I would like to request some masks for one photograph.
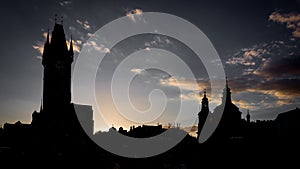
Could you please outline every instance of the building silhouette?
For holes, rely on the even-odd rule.
[[[226,77],[226,85],[224,89],[223,90],[222,103],[214,109],[214,113],[212,114],[218,114],[222,113],[222,116],[220,121],[211,139],[214,140],[222,141],[227,140],[233,137],[237,137],[241,136],[241,122],[242,118],[241,117],[242,113],[240,112],[238,107],[232,103],[231,96],[231,90],[229,87],[228,82]],[[212,120],[214,117],[214,115],[212,115]]]
[[[201,110],[198,114],[198,125],[197,140],[199,140],[199,137],[201,133],[202,129],[207,118],[209,113],[209,102],[207,97],[206,96],[206,88],[204,91],[204,95],[201,102],[202,105]]]
[[[54,28],[52,32],[51,41],[49,37],[49,30],[48,32],[46,41],[44,45],[44,50],[42,56],[42,64],[44,68],[43,85],[43,98],[39,112],[35,111],[32,115],[32,127],[38,132],[42,130],[48,136],[58,138],[59,142],[61,140],[80,140],[80,138],[84,133],[81,127],[85,130],[88,135],[93,135],[93,113],[92,106],[75,104],[71,103],[71,65],[74,59],[74,55],[72,37],[71,37],[69,50],[67,46],[63,25],[55,22]]]
[[[249,109],[247,109],[247,111],[246,120],[249,125],[250,122],[250,118]]]
[[[0,127],[0,155],[11,157],[14,159],[23,158],[25,162],[33,161],[33,164],[48,157],[48,162],[59,162],[68,158],[74,163],[83,159],[93,164],[101,159],[102,168],[110,168],[110,162],[114,163],[118,161],[117,166],[124,168],[142,168],[178,168],[188,164],[194,168],[199,168],[199,158],[204,164],[206,159],[211,159],[212,155],[208,155],[215,146],[210,146],[213,144],[198,144],[197,139],[187,135],[184,140],[171,150],[157,157],[145,159],[138,161],[131,161],[127,158],[123,158],[115,156],[108,152],[101,149],[93,144],[86,135],[93,135],[94,131],[93,111],[91,106],[85,105],[75,104],[71,102],[71,68],[74,58],[72,39],[71,37],[70,47],[67,46],[63,25],[56,22],[50,40],[50,32],[48,31],[47,37],[44,47],[42,64],[44,68],[43,85],[43,95],[40,110],[32,112],[32,120],[31,124],[24,124],[19,121],[13,124],[5,123],[3,127]],[[212,137],[208,141],[215,141],[229,143],[237,143],[236,140],[232,141],[232,137],[245,137],[237,140],[239,144],[231,144],[221,147],[228,151],[223,154],[228,156],[227,152],[235,150],[241,150],[239,152],[247,154],[249,150],[258,154],[255,149],[249,148],[249,145],[260,145],[265,146],[282,139],[286,140],[287,145],[294,139],[297,146],[300,138],[297,138],[300,128],[299,121],[300,110],[297,108],[294,110],[279,114],[275,120],[250,122],[250,118],[249,110],[247,111],[246,120],[241,119],[241,113],[238,107],[232,103],[230,89],[226,78],[226,85],[223,91],[222,104],[216,107],[213,114],[209,110],[209,103],[205,89],[201,104],[201,110],[198,114],[198,130],[197,137],[199,138],[204,124],[208,118],[213,118],[214,113],[222,113],[222,117],[218,126]],[[143,138],[151,137],[159,134],[167,130],[160,125],[154,126],[141,125],[143,126],[133,127],[128,131],[124,130],[121,126],[118,132],[130,137]],[[100,133],[93,136],[101,139],[108,133]],[[170,128],[179,133],[186,132],[181,130],[178,125],[178,128]],[[113,126],[108,134],[116,130]],[[270,150],[274,148],[275,152],[279,151],[272,145]],[[236,157],[240,157],[240,153],[236,153]],[[241,149],[246,147],[248,148],[246,151]],[[236,158],[230,156],[231,160]],[[148,162],[146,167],[144,161]],[[263,138],[267,141],[262,142]],[[218,153],[222,152],[217,149]]]
[[[93,135],[93,130],[94,126],[92,106],[71,103],[71,67],[74,57],[72,38],[71,39],[69,48],[68,48],[62,23],[58,24],[56,20],[54,26],[50,40],[50,32],[48,32],[42,56],[42,64],[44,69],[43,78],[43,97],[39,111],[35,110],[32,114],[32,119],[31,124],[23,124],[19,121],[14,124],[5,123],[4,127],[5,133],[9,141],[13,140],[15,142],[12,145],[24,144],[25,140],[20,138],[28,138],[27,147],[33,143],[42,147],[48,147],[51,151],[60,152],[64,149],[71,149],[76,146],[79,147],[90,141],[87,135]]]
[[[275,121],[277,125],[278,131],[278,136],[283,137],[285,137],[293,140],[298,138],[299,141],[299,136],[295,133],[299,133],[300,127],[299,123],[300,115],[300,110],[297,106],[297,108],[284,113],[279,114],[276,118]]]

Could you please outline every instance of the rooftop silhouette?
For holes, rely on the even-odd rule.
[[[43,95],[40,110],[32,112],[32,120],[31,124],[24,124],[19,121],[13,124],[6,123],[0,130],[0,155],[6,157],[20,157],[20,159],[29,160],[32,158],[42,160],[42,158],[53,159],[57,161],[78,158],[84,159],[91,162],[99,157],[102,161],[102,167],[109,168],[124,166],[124,168],[132,168],[130,160],[116,156],[98,147],[88,136],[92,136],[101,138],[104,135],[118,130],[112,127],[109,132],[97,132],[93,135],[94,131],[93,110],[91,106],[71,103],[71,68],[74,58],[73,44],[71,38],[70,47],[67,46],[63,25],[55,22],[50,40],[50,32],[48,32],[42,57],[42,64],[44,68],[43,85]],[[157,157],[141,160],[136,162],[136,166],[144,168],[183,168],[188,165],[192,168],[199,168],[198,158],[209,159],[205,153],[210,153],[212,149],[221,148],[217,145],[227,144],[222,149],[234,151],[241,153],[241,147],[248,147],[252,146],[263,147],[271,145],[277,145],[267,150],[277,150],[279,145],[285,145],[299,141],[298,135],[300,127],[300,110],[297,108],[293,110],[279,114],[275,120],[263,121],[251,121],[251,117],[249,111],[247,112],[246,119],[242,119],[241,112],[237,106],[232,103],[231,96],[231,90],[226,78],[226,85],[223,91],[222,104],[215,108],[214,113],[223,112],[219,125],[211,138],[205,144],[199,144],[197,140],[201,134],[204,123],[208,120],[213,120],[214,117],[209,108],[209,103],[205,89],[201,104],[201,111],[194,113],[198,113],[197,138],[187,135],[184,140],[171,150]],[[134,125],[127,131],[120,127],[118,132],[129,137],[142,138],[152,137],[168,130],[160,124],[156,126],[144,125],[135,127]],[[185,132],[179,127],[171,129],[179,132]],[[191,156],[199,153],[199,157]],[[81,119],[85,120],[78,121],[78,115]],[[247,150],[246,154],[252,150]],[[189,155],[183,156],[188,153]]]

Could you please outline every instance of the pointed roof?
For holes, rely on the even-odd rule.
[[[47,32],[46,44],[50,44],[49,37],[49,28]]]
[[[226,88],[230,88],[228,86],[228,79],[226,75]]]
[[[249,120],[250,120],[249,108],[248,110],[247,108],[247,112],[246,119]]]
[[[44,48],[43,55],[47,49],[48,50],[50,42],[49,39],[49,30],[48,28],[46,39],[46,41],[44,45]]]
[[[41,98],[40,112],[40,114],[43,110],[43,103]]]
[[[222,99],[223,97],[222,101],[223,99],[222,103],[228,104],[232,103],[231,98],[231,93],[228,83],[228,79],[226,75],[226,85],[223,91],[223,95]]]
[[[202,104],[203,102],[204,101],[208,101],[208,98],[206,96],[206,90],[205,88],[203,93],[204,95],[202,99]]]
[[[63,26],[63,22],[59,23],[57,21],[57,15],[55,15],[55,21],[53,30],[51,36],[50,35],[49,31],[48,29],[47,37],[46,41],[44,45],[44,49],[42,57],[43,57],[42,63],[44,66],[49,63],[55,63],[55,62],[58,58],[67,61],[66,63],[69,62],[73,63],[73,54],[74,56],[72,37],[71,38],[70,46],[68,50],[68,48],[66,40]]]
[[[71,36],[70,45],[69,50],[69,52],[73,57],[74,53],[73,48],[73,44],[72,35]]]

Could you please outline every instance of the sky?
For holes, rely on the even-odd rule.
[[[32,111],[39,109],[41,103],[43,70],[41,63],[41,53],[47,30],[52,30],[54,25],[54,15],[63,16],[63,23],[67,41],[72,34],[75,53],[75,61],[80,56],[80,52],[84,45],[96,46],[92,43],[85,43],[96,31],[106,24],[121,17],[128,17],[128,22],[135,23],[143,19],[143,12],[159,12],[168,13],[183,18],[196,26],[204,32],[214,46],[219,55],[221,60],[215,60],[215,64],[222,64],[224,68],[232,94],[232,100],[240,109],[244,118],[246,114],[246,109],[249,109],[252,120],[271,120],[276,118],[277,114],[299,107],[300,99],[300,69],[299,64],[300,60],[300,1],[291,0],[214,1],[192,1],[176,0],[170,1],[162,0],[142,1],[138,0],[82,1],[75,0],[67,1],[37,1],[8,1],[1,4],[0,11],[1,23],[0,55],[1,59],[0,66],[0,124],[7,122],[13,123],[19,120],[25,123],[30,123]],[[149,92],[157,88],[161,89],[169,99],[163,116],[149,123],[155,123],[159,122],[165,125],[172,121],[178,105],[174,103],[178,99],[200,103],[204,89],[207,88],[211,112],[216,105],[220,104],[220,100],[210,97],[209,80],[202,63],[196,60],[193,52],[183,44],[175,39],[160,35],[147,35],[127,38],[111,49],[98,43],[97,50],[107,54],[104,60],[106,70],[111,71],[108,65],[114,65],[114,61],[118,58],[123,58],[132,53],[141,50],[136,56],[142,58],[155,48],[168,50],[176,54],[190,66],[197,80],[198,88],[193,87],[189,79],[183,78],[176,82],[183,86],[186,92],[180,93],[173,78],[166,72],[155,69],[141,69],[137,67],[128,70],[136,75],[129,89],[129,97],[133,105],[140,110],[147,110],[150,105],[148,99]],[[107,83],[107,77],[102,77],[99,69],[96,80],[96,98],[105,102],[106,91],[100,86]],[[110,116],[108,120],[109,125],[113,124],[117,127],[132,125],[130,121]],[[187,112],[182,119],[194,122],[197,112]],[[111,114],[111,103],[106,103],[104,107],[105,113]],[[97,131],[105,128],[101,120],[95,125]],[[99,113],[93,104],[94,118],[98,119]],[[153,99],[159,102],[160,94],[154,93]],[[81,104],[91,104],[87,99]],[[166,55],[171,53],[162,53]]]

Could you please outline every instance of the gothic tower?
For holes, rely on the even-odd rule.
[[[43,95],[43,110],[45,113],[50,112],[55,112],[54,108],[61,108],[66,106],[70,104],[71,100],[71,65],[73,61],[73,57],[74,53],[73,52],[72,40],[71,38],[70,47],[68,51],[64,32],[63,25],[55,22],[54,28],[52,32],[51,42],[49,36],[49,30],[47,35],[47,39],[44,45],[44,49],[42,57],[42,64],[44,68]]]
[[[42,57],[42,64],[44,68],[43,85],[43,97],[40,110],[40,114],[36,112],[32,114],[32,123],[35,127],[49,132],[66,134],[67,133],[69,134],[74,128],[78,122],[74,108],[73,104],[71,102],[71,65],[73,61],[74,52],[73,51],[72,36],[71,39],[69,50],[67,46],[64,30],[62,23],[60,24],[55,21],[54,28],[51,35],[51,40],[49,30],[48,32],[46,40]]]
[[[198,126],[197,139],[199,139],[200,134],[203,128],[205,122],[209,113],[209,105],[208,98],[206,96],[206,90],[204,90],[204,95],[202,99],[202,103],[201,101],[202,105],[201,110],[198,114]]]
[[[57,23],[55,19],[54,27],[50,39],[50,33],[48,32],[42,57],[42,64],[44,68],[43,85],[43,97],[41,105],[40,112],[34,111],[32,115],[32,120],[31,124],[34,130],[34,133],[41,138],[41,143],[44,145],[49,145],[50,151],[53,149],[59,149],[60,152],[63,149],[73,149],[73,148],[89,142],[89,139],[86,134],[91,135],[93,134],[93,115],[92,106],[86,105],[80,105],[71,103],[71,67],[73,60],[74,54],[73,50],[72,37],[71,38],[69,50],[68,48],[62,23]]]

